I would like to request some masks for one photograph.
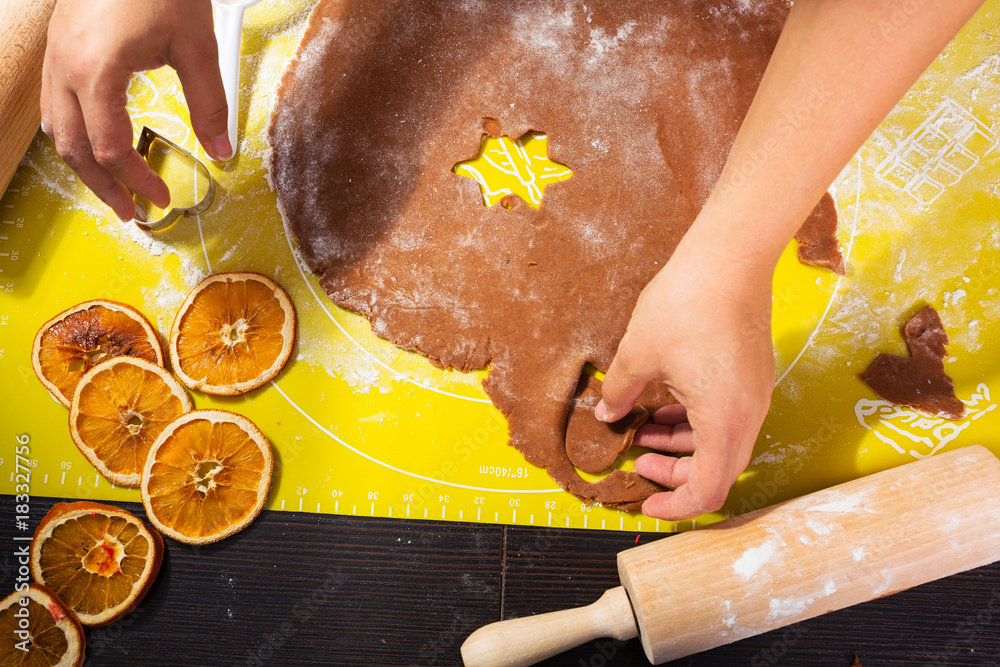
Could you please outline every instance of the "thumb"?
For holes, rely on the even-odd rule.
[[[199,141],[209,156],[218,161],[229,160],[234,154],[232,138],[228,136],[228,107],[218,59],[218,50],[214,35],[210,30],[178,39],[172,47],[170,59],[178,75],[190,113],[192,127]]]
[[[606,422],[614,422],[626,416],[645,387],[655,376],[650,365],[642,363],[641,352],[632,341],[627,331],[619,345],[618,350],[606,374],[602,387],[602,399],[595,409],[595,415],[598,420]]]

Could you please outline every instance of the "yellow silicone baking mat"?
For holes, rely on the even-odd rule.
[[[997,142],[1000,118],[1000,41],[995,26],[1000,0],[988,2],[846,167],[833,186],[840,218],[839,240],[847,257],[847,276],[800,265],[790,244],[776,274],[774,303],[777,380],[773,403],[749,468],[734,488],[724,512],[677,524],[582,504],[506,444],[506,424],[479,387],[483,373],[443,372],[373,336],[365,319],[334,307],[294,250],[265,179],[266,128],[280,73],[296,47],[311,4],[304,0],[266,1],[248,11],[243,46],[240,157],[223,167],[208,165],[219,187],[211,210],[157,235],[115,220],[60,161],[47,137],[37,136],[0,205],[0,492],[14,493],[17,437],[29,443],[30,491],[35,495],[138,501],[139,491],[114,487],[90,466],[69,438],[66,410],[49,395],[32,373],[29,350],[36,330],[50,316],[81,301],[102,297],[135,305],[165,334],[182,297],[203,276],[216,271],[251,270],[272,276],[290,292],[300,316],[299,343],[287,368],[271,383],[241,398],[214,398],[194,393],[197,407],[215,406],[245,414],[258,424],[276,449],[276,473],[267,506],[275,510],[616,530],[670,531],[685,529],[956,447],[980,443],[1000,454],[997,366],[1000,337],[1000,199]],[[925,303],[937,308],[952,339],[945,367],[971,410],[959,423],[933,419],[880,402],[855,376],[880,352],[907,353],[898,328]],[[166,69],[136,76],[127,104],[137,127],[147,124],[201,158],[174,73]],[[878,27],[892,40],[894,25]]]

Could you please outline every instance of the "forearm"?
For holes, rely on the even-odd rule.
[[[885,0],[796,0],[753,102],[739,132],[720,179],[684,242],[687,250],[710,251],[722,259],[738,261],[743,266],[768,276],[785,246],[837,174],[918,77],[981,4],[982,0],[917,0],[911,4]]]

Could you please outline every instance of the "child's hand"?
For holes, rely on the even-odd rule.
[[[640,428],[634,443],[685,457],[646,454],[636,459],[635,470],[643,476],[675,490],[651,496],[643,505],[645,515],[674,521],[720,509],[734,481],[749,462],[756,436],[768,409],[775,376],[770,327],[772,266],[755,266],[715,255],[712,248],[689,232],[665,267],[644,289],[603,384],[603,399],[596,409],[597,416],[612,421],[628,412],[639,393],[652,380],[667,384],[681,404],[664,407],[654,415],[654,423]]]
[[[126,108],[127,90],[132,73],[170,65],[176,69],[185,93],[195,134],[208,154],[216,160],[228,159],[233,153],[227,133],[227,105],[220,73],[210,0],[160,0],[156,2],[129,0],[59,0],[50,19],[43,73],[41,101],[42,129],[54,139],[59,154],[77,173],[82,181],[124,221],[133,217],[135,208],[127,187],[161,207],[169,204],[169,189],[134,149],[132,127]]]
[[[908,15],[905,24],[894,22],[900,6],[891,0],[844,2],[796,1],[715,189],[665,268],[645,287],[603,385],[603,402],[597,406],[596,417],[611,421],[625,415],[646,383],[656,379],[669,385],[682,406],[662,410],[634,441],[659,450],[694,455],[677,459],[653,453],[638,458],[635,467],[640,474],[676,490],[650,496],[642,510],[653,517],[677,520],[720,509],[732,484],[747,464],[773,388],[774,361],[770,333],[770,299],[773,270],[782,251],[831,182],[881,120],[935,56],[979,6],[983,0],[931,0]],[[891,38],[871,26],[893,26]]]

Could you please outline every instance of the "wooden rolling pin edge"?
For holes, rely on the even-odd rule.
[[[970,446],[872,475],[697,530],[668,538],[669,551],[661,540],[619,553],[619,575],[632,603],[646,657],[655,664],[728,643],[993,562],[1000,558],[1000,461],[982,446]],[[696,570],[705,563],[716,566],[714,575]],[[823,553],[823,561],[811,557]]]

